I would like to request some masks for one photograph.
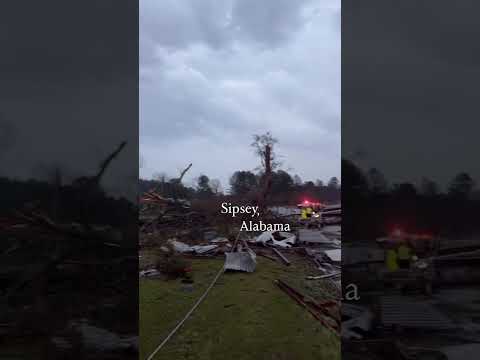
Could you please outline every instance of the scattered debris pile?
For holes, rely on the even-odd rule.
[[[236,245],[234,245],[233,251],[227,252],[225,253],[226,257],[225,264],[224,266],[225,270],[231,270],[249,272],[254,272],[256,265],[256,255],[254,251],[252,251],[245,241],[238,241]]]
[[[225,238],[216,238],[211,240],[209,244],[197,245],[189,245],[185,243],[175,240],[169,240],[168,242],[172,245],[174,250],[180,253],[186,254],[197,255],[213,255],[222,254],[226,252],[231,250],[232,246],[229,241]]]
[[[4,240],[0,246],[0,288],[2,305],[1,324],[0,331],[5,339],[11,338],[16,340],[24,338],[40,340],[52,354],[63,354],[68,357],[81,349],[92,346],[85,337],[84,330],[88,327],[102,329],[101,334],[108,334],[120,338],[129,338],[128,343],[111,344],[108,348],[100,346],[96,349],[108,359],[108,352],[115,352],[119,359],[137,350],[133,312],[125,311],[125,316],[121,322],[114,320],[114,312],[120,308],[135,308],[136,298],[131,296],[129,289],[135,286],[135,279],[130,276],[137,271],[137,258],[134,254],[134,240],[131,247],[122,231],[111,226],[73,223],[57,223],[39,210],[29,212],[25,210],[0,219],[0,234]],[[80,306],[71,307],[72,292]],[[82,319],[82,327],[74,326],[76,319]],[[97,319],[99,313],[105,318],[105,322],[99,323]],[[104,343],[100,335],[98,342]]]
[[[165,198],[152,191],[144,195],[141,200],[140,217],[140,233],[147,234],[154,234],[158,232],[166,233],[176,235],[183,231],[192,231],[199,228],[203,228],[208,225],[205,216],[196,212],[191,210],[191,205],[189,201],[184,199],[179,199]]]
[[[265,246],[271,246],[283,248],[290,248],[295,245],[296,241],[296,235],[285,232],[272,232],[266,231],[261,234],[255,238],[250,241],[257,244],[261,244]]]
[[[480,308],[478,304],[480,293],[478,282],[480,271],[479,251],[480,243],[474,239],[470,241],[438,238],[423,234],[409,234],[398,230],[389,235],[374,240],[348,244],[342,249],[345,254],[342,272],[348,281],[362,286],[361,296],[355,301],[342,303],[342,335],[346,359],[381,359],[386,358],[411,359],[468,359],[468,352],[477,347],[480,337]],[[394,343],[387,339],[395,339]]]
[[[97,172],[92,175],[78,177],[69,184],[62,184],[59,169],[55,174],[54,184],[39,182],[24,182],[29,199],[12,199],[12,207],[0,220],[0,308],[0,334],[2,338],[2,346],[6,345],[12,354],[4,354],[10,358],[78,358],[79,354],[96,353],[96,358],[113,359],[127,359],[138,353],[137,337],[138,321],[137,307],[138,297],[130,290],[135,288],[138,281],[136,274],[138,270],[136,222],[137,207],[125,198],[112,198],[107,196],[101,186],[101,180],[112,162],[126,146],[126,142],[121,142],[118,147],[101,161]],[[37,191],[37,186],[45,187],[46,191]]]
[[[193,210],[188,201],[163,197],[154,191],[150,191],[142,197],[140,217],[140,254],[146,257],[153,252],[173,253],[186,259],[199,258],[224,258],[223,271],[259,272],[258,257],[266,258],[288,268],[288,272],[292,272],[291,278],[277,280],[275,284],[292,299],[308,311],[329,330],[339,336],[341,323],[339,305],[341,290],[340,282],[341,240],[341,225],[318,226],[313,217],[310,223],[301,220],[297,212],[283,211],[280,206],[280,214],[268,214],[269,220],[285,215],[292,226],[292,232],[276,231],[266,231],[261,233],[241,232],[232,237],[232,227],[227,235],[218,225],[212,226],[204,215]],[[140,277],[155,278],[163,278],[162,269],[151,262],[141,261]],[[292,278],[299,283],[291,283]],[[233,224],[233,230],[237,230]]]
[[[369,309],[362,306],[345,303],[346,304],[342,304],[342,338],[349,339],[362,339],[363,337],[372,327],[373,315]]]
[[[336,205],[331,205],[324,207],[320,213],[320,217],[322,218],[322,223],[325,224],[340,224],[341,222],[342,211],[340,203]]]

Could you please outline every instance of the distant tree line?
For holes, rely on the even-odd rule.
[[[50,218],[53,222],[62,223],[75,222],[86,226],[95,225],[109,225],[125,229],[136,225],[138,208],[137,204],[125,198],[115,198],[107,195],[102,186],[102,179],[109,166],[119,155],[128,143],[123,140],[116,148],[104,157],[100,159],[97,172],[89,175],[77,177],[66,183],[64,170],[57,166],[44,167],[48,175],[46,180],[33,179],[27,180],[21,180],[4,177],[0,177],[0,216],[9,216],[21,213],[36,213]]]
[[[225,192],[219,179],[211,179],[206,175],[202,174],[198,178],[195,186],[186,187],[180,180],[191,165],[184,170],[179,182],[174,179],[170,179],[164,174],[157,174],[153,180],[140,180],[140,193],[154,189],[165,196],[172,197],[181,197],[189,199],[205,199],[227,195],[248,202],[254,202],[262,208],[268,204],[295,204],[307,198],[317,201],[330,202],[340,202],[340,182],[337,177],[332,177],[325,186],[321,180],[303,182],[298,175],[292,175],[280,168],[282,164],[276,152],[278,141],[268,130],[265,134],[253,134],[253,141],[250,146],[259,161],[259,165],[255,171],[241,170],[235,171],[229,179],[229,189]]]
[[[158,175],[152,180],[148,180],[140,179],[140,192],[154,190],[167,197],[180,197],[190,199],[205,199],[229,195],[237,197],[253,197],[262,182],[262,177],[264,176],[261,172],[255,173],[251,171],[240,170],[233,173],[229,180],[229,186],[226,192],[218,179],[211,179],[206,175],[201,175],[197,178],[195,186],[189,186],[173,182],[165,175]],[[339,179],[333,176],[325,185],[321,180],[311,181],[304,181],[297,175],[292,175],[283,170],[272,171],[270,193],[270,203],[287,204],[294,204],[305,199],[309,199],[328,202],[340,202],[341,187]]]
[[[63,223],[76,222],[86,224],[100,224],[121,227],[137,219],[137,205],[124,198],[114,198],[107,195],[99,184],[88,188],[80,181],[75,181],[70,184],[62,184],[55,182],[35,180],[17,180],[4,177],[0,177],[0,216],[8,216],[13,214],[17,211],[35,211],[47,216],[56,222]]]
[[[480,193],[472,177],[467,172],[461,172],[452,176],[452,179],[444,190],[433,180],[425,177],[417,184],[409,182],[394,183],[390,184],[382,172],[376,168],[363,170],[351,161],[344,159],[342,163],[342,174],[343,182],[342,187],[343,227],[342,231],[345,239],[358,240],[384,235],[396,227],[408,232],[415,232],[443,236],[470,236],[474,234],[480,234],[480,224],[477,219],[480,212]]]

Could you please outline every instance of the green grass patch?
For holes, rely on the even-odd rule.
[[[155,360],[223,360],[227,359],[246,360],[331,360],[340,359],[340,342],[338,337],[324,327],[306,310],[301,307],[284,293],[272,281],[281,278],[304,292],[317,296],[317,289],[303,280],[310,270],[305,265],[295,263],[289,267],[258,256],[257,270],[251,274],[236,272],[223,274],[206,298],[182,327],[156,356]],[[194,283],[193,289],[177,280],[140,280],[140,359],[145,359],[184,316],[207,287],[223,264],[221,259],[203,259],[192,261]]]

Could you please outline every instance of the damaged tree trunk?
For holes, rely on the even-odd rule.
[[[265,167],[265,171],[263,179],[263,185],[260,192],[258,201],[259,209],[260,213],[264,213],[264,211],[267,205],[267,199],[271,186],[272,169],[271,158],[272,160],[271,153],[271,145],[265,145],[264,157],[263,162]]]
[[[190,163],[181,173],[179,178],[175,180],[179,183],[181,183],[184,176],[192,166],[194,164]]]
[[[104,174],[111,163],[120,153],[126,145],[126,141],[122,141],[119,146],[100,163],[99,171],[93,176],[86,176],[78,178],[73,182],[78,189],[78,193],[80,198],[78,199],[81,213],[80,217],[81,217],[80,221],[83,225],[88,226],[90,219],[90,211],[95,201],[97,195],[102,192],[100,185],[101,180]]]
[[[260,212],[263,213],[267,206],[267,199],[271,188],[273,172],[280,164],[276,159],[276,156],[274,150],[274,145],[279,141],[273,137],[270,132],[268,132],[262,135],[254,135],[254,140],[251,145],[254,149],[261,162],[261,183],[257,195],[257,199]]]
[[[99,184],[107,168],[111,162],[113,160],[116,158],[126,145],[126,144],[124,140],[117,148],[117,149],[109,155],[106,159],[102,161],[99,171],[96,175],[92,180],[95,184]]]
[[[193,165],[191,162],[180,174],[180,177],[172,180],[173,185],[174,185],[172,190],[173,192],[173,198],[176,202],[179,196],[178,191],[180,188],[181,190],[182,180],[185,175]]]

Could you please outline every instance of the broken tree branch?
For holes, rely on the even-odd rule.
[[[176,182],[181,183],[184,176],[192,166],[194,164],[190,163],[181,173],[179,178],[175,179]]]
[[[291,264],[289,260],[278,250],[274,248],[271,249],[274,251],[276,255],[280,257],[280,258],[284,263],[285,265],[289,266]]]
[[[95,181],[93,182],[98,184],[100,181],[107,168],[113,159],[115,159],[123,149],[126,145],[127,143],[128,142],[124,141],[120,143],[120,144],[115,151],[112,152],[108,157],[103,160],[100,166],[100,169],[96,176],[92,179]]]

